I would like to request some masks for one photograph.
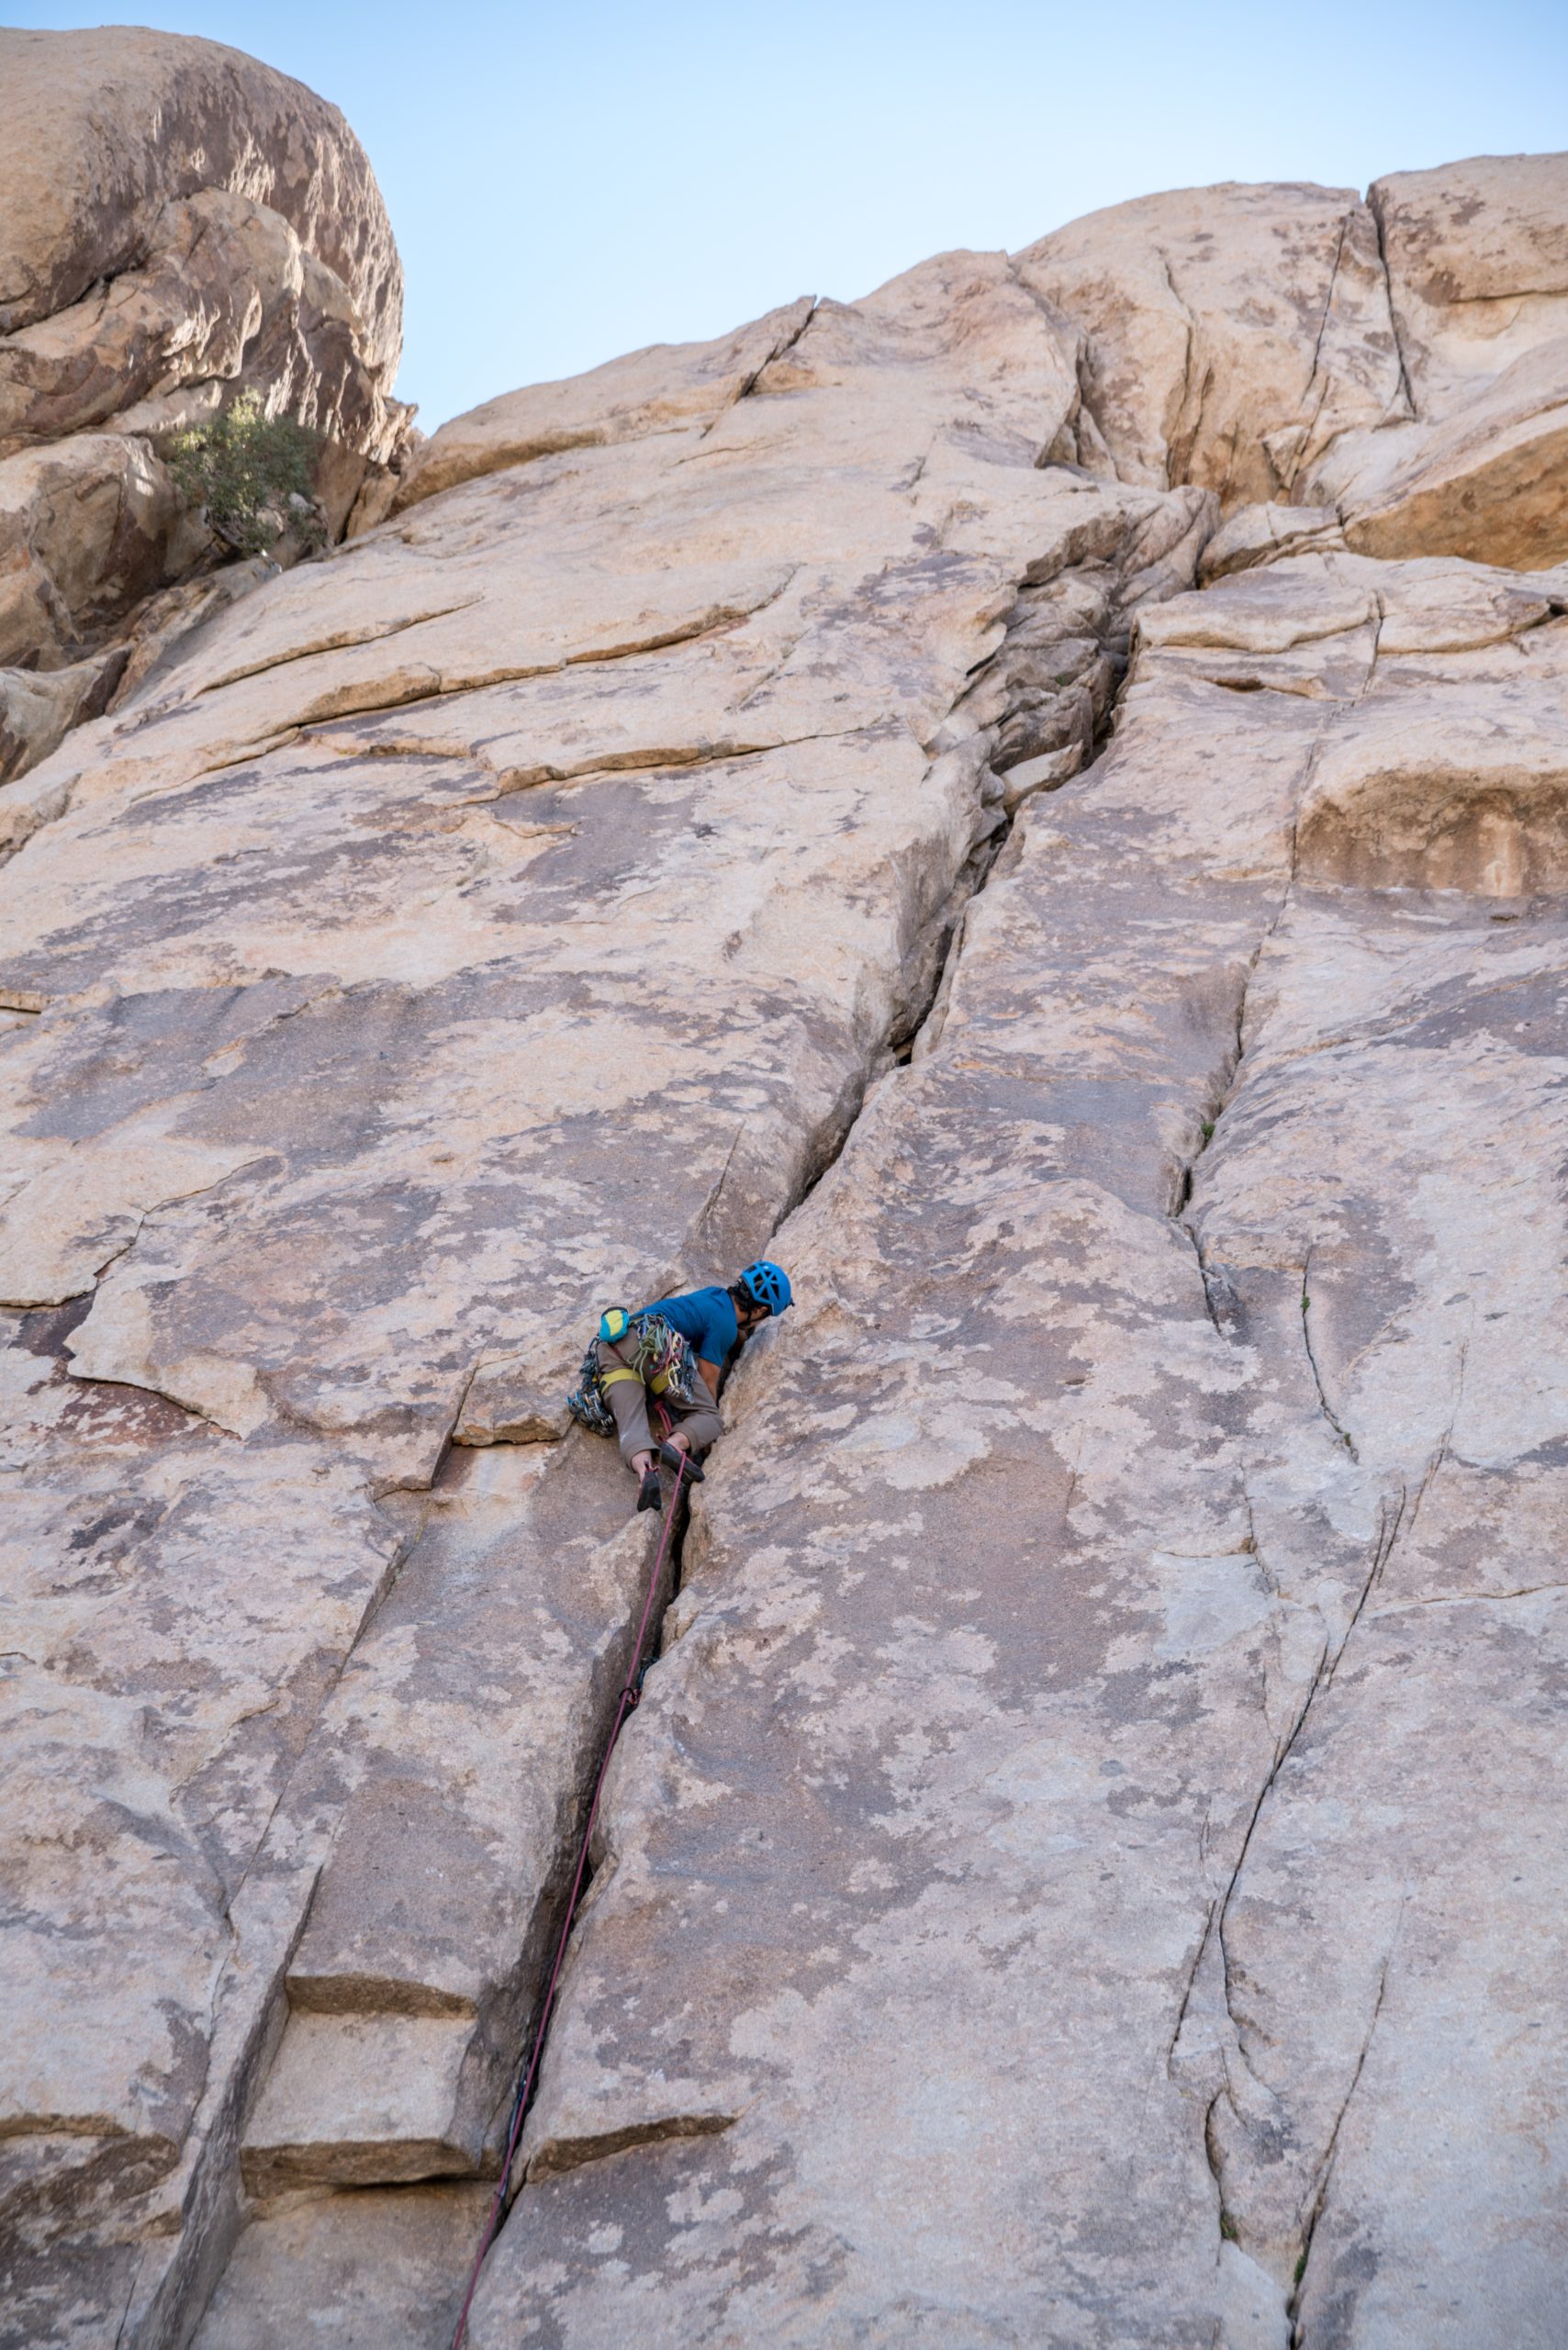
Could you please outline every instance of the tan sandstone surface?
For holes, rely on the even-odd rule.
[[[7,1558],[4,2342],[434,2350],[450,2339],[656,1540],[609,1447],[569,1430],[561,1401],[597,1311],[778,1254],[801,1303],[742,1356],[720,1445],[665,1572],[661,1653],[618,1751],[510,2210],[475,2303],[475,2344],[896,2344],[1548,2350],[1565,2281],[1558,1458],[1564,1439],[1562,899],[1568,874],[1568,553],[1553,463],[1568,183],[1561,159],[1501,159],[1343,193],[1286,186],[1153,197],[1005,255],[945,254],[854,305],[803,299],[723,337],[506,396],[438,432],[336,549],[212,610],[0,798]],[[372,319],[387,260],[341,161],[242,192],[344,232],[334,267]],[[83,164],[58,234],[80,248],[104,208]],[[126,179],[110,211],[191,196]],[[83,298],[39,265],[35,302]]]
[[[1484,574],[1307,556],[1147,615],[1114,751],[1040,811],[970,917],[949,1003],[931,1047],[879,1089],[834,1171],[778,1237],[813,1303],[746,1361],[646,1703],[617,1761],[596,1886],[523,2149],[531,2177],[486,2279],[475,2341],[603,2342],[632,2322],[656,2341],[1285,2343],[1292,2297],[1305,2342],[1551,2342],[1564,2258],[1560,1855],[1550,1706],[1562,1634],[1551,1529],[1562,1416],[1561,923],[1545,872],[1520,873],[1541,767],[1562,786],[1568,678],[1562,627]],[[1413,803],[1396,876],[1354,870],[1400,793]],[[1237,692],[1260,638],[1273,645],[1274,685]],[[1462,781],[1433,743],[1473,751]]]

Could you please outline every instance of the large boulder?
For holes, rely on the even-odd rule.
[[[1151,196],[1088,216],[1045,238],[1015,257],[1021,276],[1081,330],[1083,397],[1120,477],[1161,485],[1189,480],[1215,489],[1226,506],[1288,497],[1305,463],[1350,425],[1375,426],[1401,401],[1398,364],[1373,221],[1352,190],[1268,184],[1190,190]]]
[[[1386,556],[1447,554],[1536,569],[1568,557],[1568,156],[1489,158],[1378,181],[1363,204],[1353,192],[1297,185],[1227,185],[1142,198],[1069,224],[1015,257],[1021,275],[1081,330],[1083,404],[1119,477],[1160,485],[1189,481],[1215,489],[1229,513],[1249,503],[1331,506],[1350,547]]]
[[[18,773],[48,752],[70,720],[112,693],[129,650],[123,624],[146,598],[222,554],[177,492],[161,455],[172,432],[208,418],[245,388],[321,436],[317,483],[330,529],[340,530],[362,482],[400,454],[408,415],[389,396],[400,351],[401,272],[382,199],[363,151],[336,108],[252,59],[209,42],[125,28],[81,33],[0,32],[0,776]],[[39,677],[70,668],[89,679],[81,691],[39,685]]]
[[[4,95],[6,211],[0,218],[0,330],[7,335],[71,307],[94,285],[140,266],[167,203],[218,187],[269,207],[340,279],[355,305],[367,362],[389,377],[401,352],[402,273],[384,205],[365,154],[338,109],[300,84],[241,52],[213,42],[135,28],[110,27],[80,32],[0,32]]]
[[[1386,264],[1391,308],[1409,417],[1394,431],[1348,433],[1317,468],[1311,494],[1338,500],[1350,544],[1372,554],[1450,554],[1534,569],[1568,556],[1568,155],[1479,158],[1433,171],[1389,175],[1368,195]]]

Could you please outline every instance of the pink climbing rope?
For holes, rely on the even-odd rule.
[[[520,2134],[541,2057],[565,1956],[581,1892],[603,1785],[624,1720],[639,1701],[638,1678],[644,1646],[674,1526],[685,1474],[686,1456],[683,1450],[662,1538],[648,1584],[630,1668],[595,1783],[567,1905],[530,2056],[514,2100],[498,2184],[469,2275],[451,2350],[462,2350],[471,2307],[485,2260],[493,2243],[506,2203],[508,2184]]]

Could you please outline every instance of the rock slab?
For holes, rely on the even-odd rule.
[[[429,2350],[448,2340],[654,1552],[613,1454],[566,1426],[560,1402],[596,1312],[779,1254],[801,1304],[745,1350],[668,1590],[661,1653],[615,1761],[509,2220],[481,2280],[475,2343],[1114,2344],[1159,2350],[1547,2350],[1565,2273],[1559,1906],[1562,905],[1568,867],[1568,580],[1558,498],[1562,159],[1488,159],[1348,192],[1273,186],[1148,198],[1007,255],[943,254],[856,304],[805,297],[709,344],[653,350],[457,419],[359,507],[347,544],[241,596],[191,581],[106,696],[96,654],[26,673],[53,749],[0,795],[1,1292],[6,1310],[8,1742],[5,2340],[244,2350],[284,2338]],[[7,341],[32,353],[92,295],[57,254],[109,252],[113,219],[185,223],[87,323],[84,365],[0,378],[78,420],[4,464],[62,467],[89,440],[140,464],[142,328],[211,237],[312,253],[352,301],[365,367],[387,348],[374,187],[312,99],[207,46],[113,35],[92,72],[166,77],[172,132],[156,167],[83,147]],[[298,151],[185,185],[188,143],[296,121]]]

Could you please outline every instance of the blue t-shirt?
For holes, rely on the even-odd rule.
[[[726,1288],[713,1286],[678,1296],[663,1299],[640,1310],[661,1316],[684,1336],[700,1359],[720,1366],[739,1337],[739,1326],[733,1301]]]

